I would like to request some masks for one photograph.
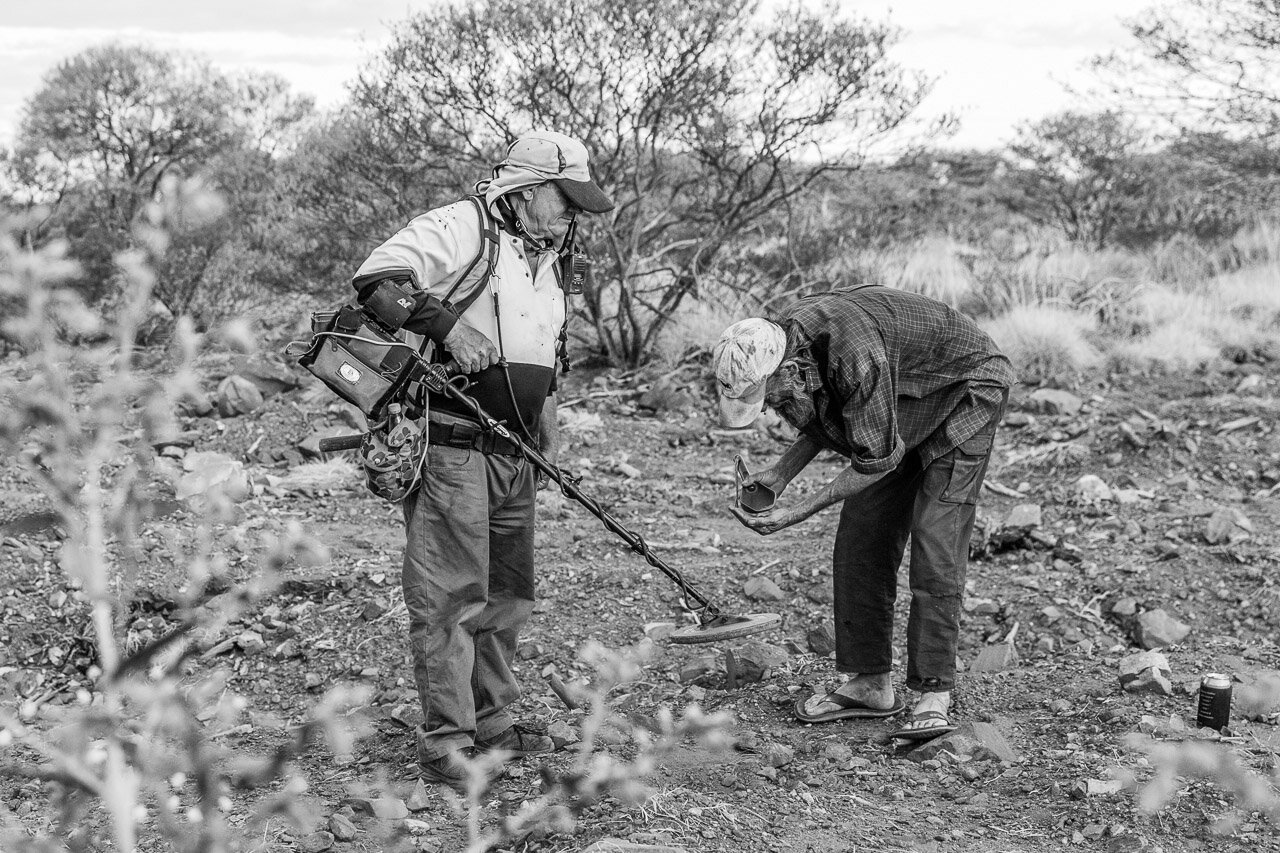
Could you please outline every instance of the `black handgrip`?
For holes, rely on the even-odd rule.
[[[334,452],[357,449],[361,446],[364,434],[353,434],[351,435],[338,436],[319,439],[318,447],[321,452]]]

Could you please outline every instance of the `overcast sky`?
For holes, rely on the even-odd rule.
[[[110,40],[144,43],[162,48],[195,50],[227,70],[255,68],[277,72],[326,107],[343,99],[344,84],[385,38],[389,23],[435,4],[432,0],[224,0],[196,3],[167,0],[5,0],[0,23],[0,140],[11,140],[25,99],[39,87],[41,79],[60,60],[84,48]],[[929,112],[959,112],[963,123],[951,146],[995,147],[1009,140],[1017,124],[1072,106],[1062,82],[1086,83],[1090,78],[1082,66],[1091,56],[1126,43],[1120,19],[1150,5],[1152,0],[1081,0],[1013,3],[1008,0],[838,0],[841,7],[880,21],[887,17],[906,31],[895,57],[904,64],[940,79],[928,103]]]

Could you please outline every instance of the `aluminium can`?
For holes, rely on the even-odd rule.
[[[1205,674],[1202,679],[1198,695],[1196,723],[1198,727],[1219,730],[1227,726],[1229,721],[1232,692],[1232,683],[1230,675],[1215,673]]]

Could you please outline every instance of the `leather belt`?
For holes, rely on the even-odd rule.
[[[459,448],[473,449],[488,454],[519,457],[523,455],[516,444],[492,432],[483,429],[477,424],[455,423],[443,423],[428,421],[428,443]]]

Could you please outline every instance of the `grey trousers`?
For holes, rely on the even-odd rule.
[[[429,760],[474,744],[475,739],[490,739],[510,727],[513,721],[505,710],[521,693],[511,669],[519,634],[532,612],[534,600],[534,547],[535,471],[524,458],[484,454],[477,450],[429,444],[425,477],[419,490],[404,501],[407,543],[402,576],[415,678],[425,720],[417,735],[419,759]]]
[[[909,580],[911,599],[907,628],[907,688],[918,691],[939,692],[954,689],[960,617],[967,566],[970,535],[999,417],[999,413],[979,433],[922,469],[919,455],[911,451],[896,468],[865,491],[844,502],[834,547],[833,570],[837,670],[863,674],[888,673],[892,667],[893,608],[897,590],[897,571],[910,535],[911,549]]]

